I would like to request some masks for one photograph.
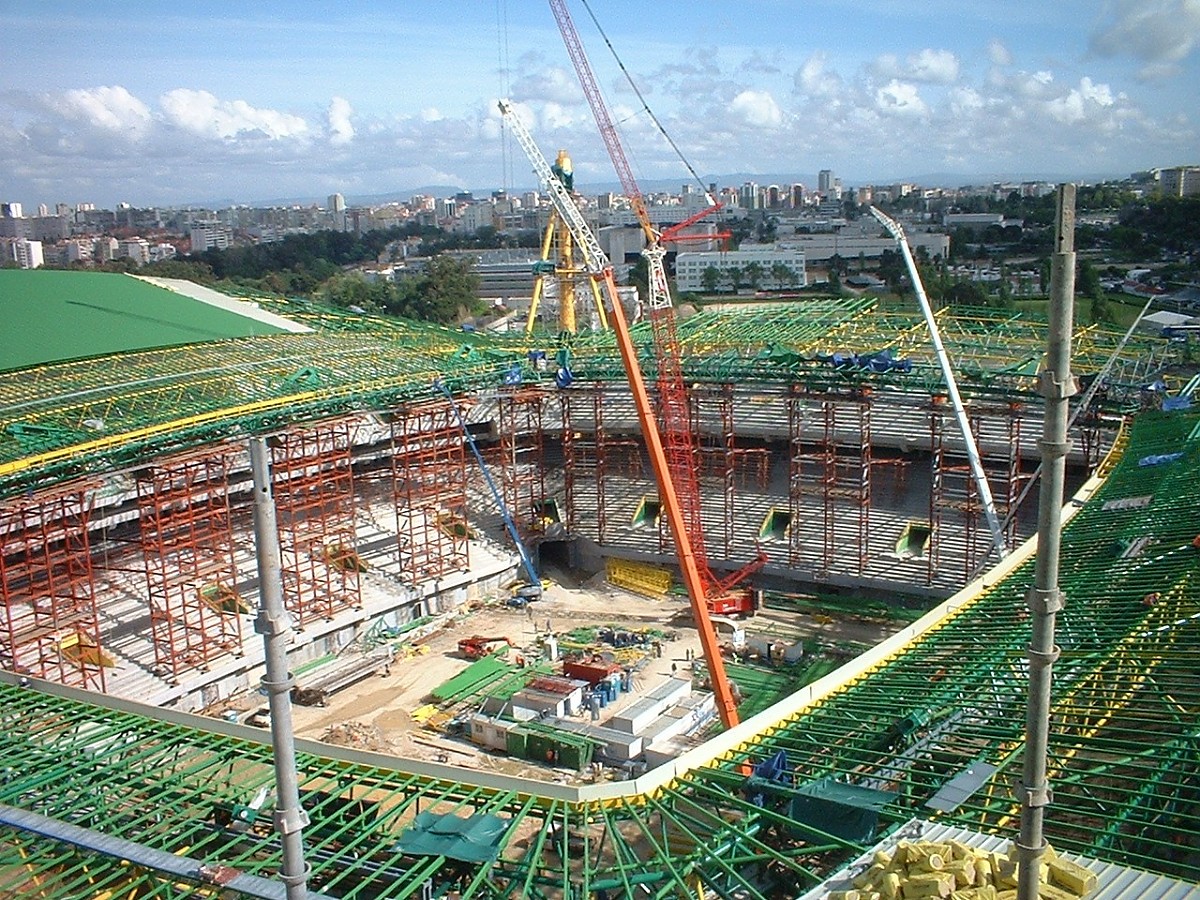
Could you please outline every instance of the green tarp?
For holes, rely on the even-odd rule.
[[[442,856],[464,862],[479,864],[493,861],[502,850],[500,842],[509,824],[507,820],[489,814],[480,814],[462,818],[452,814],[438,815],[427,812],[417,814],[412,826],[401,833],[396,847],[402,853],[418,856]]]
[[[879,811],[895,797],[894,793],[835,782],[831,779],[823,779],[800,787],[792,799],[790,814],[791,818],[820,832],[854,842],[867,843],[873,841]]]

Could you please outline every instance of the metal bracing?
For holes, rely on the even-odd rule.
[[[819,571],[828,571],[836,558],[847,553],[846,541],[852,541],[858,572],[862,574],[870,554],[871,444],[871,398],[869,390],[858,390],[839,395],[793,391],[789,396],[789,428],[791,451],[789,492],[791,515],[790,559],[793,565],[801,561],[803,544],[814,539],[800,523],[804,497],[816,498],[820,502],[821,520],[815,524],[820,532]]]
[[[1011,836],[1018,808],[1008,787],[1022,760],[1026,619],[1022,600],[1033,566],[1027,560],[979,594],[947,605],[936,622],[842,677],[842,683],[810,704],[787,703],[749,734],[642,791],[605,784],[594,799],[571,799],[573,788],[551,783],[517,788],[494,775],[306,745],[298,755],[301,797],[310,817],[311,887],[344,900],[458,890],[464,897],[627,898],[680,896],[682,892],[768,898],[800,895],[864,848],[794,816],[792,792],[823,777],[894,793],[880,815],[881,832],[931,811],[924,804],[954,777],[980,762],[997,769],[980,788],[940,815],[941,820]],[[1053,846],[1190,880],[1200,879],[1200,759],[1196,739],[1200,700],[1200,590],[1193,544],[1200,508],[1200,414],[1155,412],[1136,421],[1124,459],[1064,530],[1060,582],[1072,599],[1061,619],[1049,758],[1054,769],[1055,802],[1045,828]],[[271,778],[267,746],[219,723],[185,724],[15,684],[0,682],[0,801],[113,834],[253,874],[270,875],[281,860],[264,813],[245,810]],[[119,890],[163,885],[163,876],[131,869],[118,861],[0,828],[0,885],[40,886],[47,900],[74,897],[85,880]],[[479,863],[403,853],[399,840],[420,814],[497,815],[502,823],[494,855]],[[782,750],[788,755],[783,778],[749,791],[743,769]]]
[[[355,425],[351,420],[341,419],[286,431],[269,439],[282,560],[285,604],[299,629],[318,619],[330,620],[340,610],[361,607],[359,575],[364,567],[356,548],[354,481],[351,456]]]
[[[0,492],[9,496],[31,485],[46,486],[93,472],[147,463],[155,457],[223,440],[235,427],[246,433],[271,433],[287,425],[363,410],[387,411],[406,401],[435,399],[432,383],[439,377],[456,392],[492,389],[517,365],[527,382],[551,377],[528,366],[528,338],[467,333],[441,327],[273,302],[280,311],[319,329],[311,334],[276,335],[125,354],[111,360],[67,362],[0,375]],[[848,382],[920,394],[937,392],[941,376],[921,338],[920,317],[916,310],[884,307],[872,300],[816,298],[806,303],[722,313],[702,312],[677,324],[684,376],[691,382],[803,383],[813,390],[841,390]],[[1033,398],[1033,380],[1046,328],[1038,319],[988,310],[940,310],[937,320],[966,397]],[[1172,360],[1179,347],[1139,334],[1121,346],[1121,335],[1091,327],[1077,338],[1077,369],[1083,378],[1100,371],[1120,346],[1105,379],[1104,410],[1129,411],[1138,408],[1140,388]],[[579,380],[623,383],[623,369],[611,334],[578,334],[572,348],[572,369]],[[885,350],[912,364],[908,372],[869,362],[871,356]],[[640,361],[649,374],[657,365],[649,353]],[[634,328],[635,340],[644,341],[646,325]]]
[[[448,401],[406,403],[391,415],[389,461],[397,540],[396,548],[402,576],[416,583],[466,569],[469,563],[467,507],[467,468],[462,431]]]
[[[544,417],[547,395],[541,388],[516,387],[502,389],[497,396],[497,466],[505,503],[510,510],[522,541],[528,541],[545,532],[547,494],[545,476],[545,426]]]
[[[156,668],[175,680],[188,669],[207,670],[213,661],[223,656],[242,654],[241,614],[250,610],[237,591],[238,582],[229,496],[229,477],[234,448],[225,446],[160,461],[134,473],[138,502],[138,523]]]
[[[33,496],[0,501],[0,599],[3,603],[3,617],[0,621],[0,669],[103,691],[105,658],[101,640],[90,547],[89,522],[96,484],[81,483]]]

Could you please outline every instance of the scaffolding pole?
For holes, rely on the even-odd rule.
[[[1070,183],[1059,187],[1056,215],[1056,251],[1052,258],[1052,275],[1046,368],[1040,373],[1037,391],[1045,399],[1044,436],[1041,443],[1043,475],[1039,495],[1038,551],[1035,563],[1035,583],[1025,597],[1032,617],[1031,637],[1027,650],[1029,661],[1029,686],[1022,779],[1020,790],[1021,818],[1018,851],[1018,900],[1038,900],[1041,862],[1047,846],[1043,830],[1044,811],[1051,801],[1047,770],[1053,663],[1061,653],[1055,642],[1056,617],[1066,604],[1058,584],[1061,543],[1061,511],[1065,480],[1065,459],[1070,447],[1067,422],[1069,399],[1078,391],[1070,370],[1075,267],[1074,236],[1076,188]]]
[[[281,553],[272,488],[269,455],[264,439],[252,438],[249,445],[254,491],[254,530],[260,592],[259,610],[255,621],[255,631],[263,636],[265,655],[265,673],[261,682],[268,695],[276,791],[275,827],[282,841],[282,862],[279,875],[285,886],[287,900],[306,900],[310,866],[304,859],[303,828],[309,824],[309,818],[300,803],[290,696],[295,680],[289,671],[286,651],[291,630],[283,599]]]

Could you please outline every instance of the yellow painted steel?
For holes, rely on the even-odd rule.
[[[614,558],[609,558],[606,562],[606,579],[618,587],[655,598],[662,598],[670,589],[673,582],[673,574],[669,569],[645,563]]]
[[[131,431],[114,434],[0,464],[0,479],[28,469],[57,462],[77,455],[100,451],[195,426],[206,424],[228,418],[257,413],[315,399],[321,396],[319,392],[310,391],[207,412],[184,418],[156,424]]]

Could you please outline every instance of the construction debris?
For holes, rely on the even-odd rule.
[[[893,852],[877,851],[866,868],[852,879],[853,889],[830,891],[829,900],[922,900],[926,898],[949,898],[953,900],[1016,900],[1018,863],[1015,845],[1006,853],[980,850],[954,840],[944,842],[900,841]],[[1048,846],[1042,860],[1039,894],[1043,900],[1078,900],[1089,895],[1096,888],[1096,876],[1082,867],[1058,855]]]
[[[354,722],[346,722],[330,726],[326,729],[320,738],[321,742],[338,746],[377,751],[389,751],[390,746],[377,726]]]

